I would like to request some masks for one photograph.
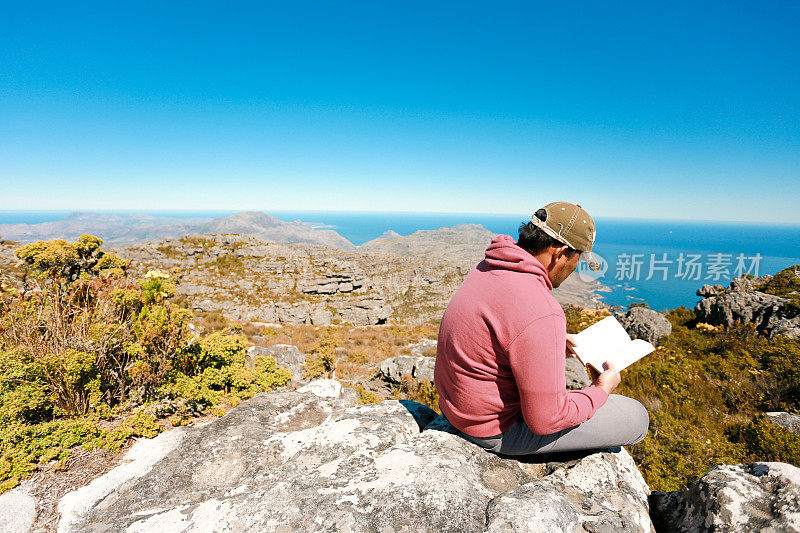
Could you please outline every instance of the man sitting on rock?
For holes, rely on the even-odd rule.
[[[509,235],[496,236],[486,251],[485,259],[472,270],[451,300],[441,321],[435,367],[435,383],[442,413],[467,439],[492,452],[507,455],[519,455],[601,449],[633,444],[642,440],[647,434],[649,419],[646,409],[636,400],[611,393],[620,382],[620,374],[609,362],[587,389],[566,391],[565,357],[574,355],[568,345],[565,313],[551,294],[576,268],[583,254],[593,269],[599,268],[591,254],[595,233],[594,221],[579,205],[556,201],[537,211],[530,222],[521,225],[517,244]]]

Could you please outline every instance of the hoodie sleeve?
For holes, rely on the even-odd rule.
[[[599,407],[603,406],[609,394],[595,385],[576,391],[566,391],[565,354],[566,332],[562,317],[552,314],[533,320],[507,347],[507,352],[512,371],[519,390],[522,413],[527,424],[534,433],[543,435],[550,434],[575,426],[591,418]]]

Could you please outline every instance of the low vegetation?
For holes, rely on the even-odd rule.
[[[408,344],[437,337],[438,322],[355,327],[338,324],[327,326],[232,324],[219,313],[193,313],[176,303],[172,274],[153,269],[140,279],[130,278],[126,260],[100,250],[101,240],[86,234],[73,244],[60,239],[21,246],[15,254],[28,267],[21,287],[0,286],[0,492],[14,486],[43,463],[64,464],[74,446],[117,450],[134,436],[152,437],[167,426],[184,424],[201,415],[219,415],[246,398],[288,383],[292,375],[269,358],[247,359],[248,337],[261,345],[292,344],[308,355],[303,373],[306,378],[333,377],[356,389],[361,403],[375,403],[387,397],[413,399],[438,410],[438,399],[433,384],[408,381],[392,390],[370,388],[378,364],[385,358],[406,354]],[[618,392],[639,399],[649,410],[652,424],[647,439],[629,448],[652,490],[683,489],[716,464],[770,460],[800,465],[800,438],[764,418],[765,411],[800,412],[800,341],[784,338],[768,339],[747,325],[726,329],[697,322],[692,312],[682,307],[668,313],[674,329],[654,353],[626,370]],[[800,311],[800,265],[782,271],[758,289],[789,299],[789,310]],[[566,305],[568,331],[575,333],[608,315],[608,310],[586,310]],[[243,266],[235,255],[219,257],[213,267],[228,274],[236,274]],[[206,248],[209,241],[201,238],[183,238],[183,242]]]
[[[771,411],[800,412],[800,341],[786,338],[767,339],[750,326],[740,326],[728,329],[696,323],[694,313],[683,307],[669,312],[673,333],[664,339],[655,352],[624,371],[622,383],[616,392],[639,399],[647,408],[651,416],[650,432],[645,440],[629,449],[652,489],[665,491],[685,488],[715,465],[721,463],[731,464],[758,461],[781,461],[800,466],[800,438],[766,420],[763,413]]]
[[[86,234],[73,244],[62,240],[43,241],[23,246],[14,253],[28,268],[22,287],[17,289],[4,285],[0,294],[0,492],[14,486],[41,464],[55,461],[63,465],[75,445],[115,451],[135,436],[153,437],[167,424],[179,425],[192,416],[224,413],[225,409],[255,394],[287,383],[292,374],[277,367],[273,358],[260,358],[248,364],[245,357],[247,341],[238,331],[219,331],[206,335],[193,334],[189,325],[192,314],[169,301],[176,291],[169,273],[151,270],[143,279],[134,280],[127,277],[127,261],[99,249],[102,240]]]
[[[793,316],[800,315],[800,265],[795,265],[780,271],[757,289],[763,292],[779,296],[788,299],[785,309]]]

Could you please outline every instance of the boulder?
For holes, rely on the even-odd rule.
[[[58,531],[126,532],[163,531],[537,531],[651,531],[647,502],[648,488],[627,451],[589,453],[560,462],[526,463],[493,455],[459,437],[444,418],[416,402],[385,401],[374,405],[353,405],[353,401],[278,390],[258,396],[239,405],[223,417],[205,425],[181,429],[170,450],[155,449],[153,458],[139,455],[62,500],[64,512]],[[168,439],[173,430],[151,440]],[[123,475],[114,471],[127,468]]]
[[[792,433],[800,434],[800,415],[795,415],[784,412],[766,412],[765,414],[768,420],[769,420],[776,425],[784,428]]]
[[[627,313],[617,313],[616,317],[632,338],[638,338],[656,345],[661,338],[670,334],[672,330],[672,325],[664,314],[645,307],[637,306],[628,310]]]
[[[297,347],[292,345],[279,344],[267,347],[251,346],[247,351],[248,359],[251,361],[258,357],[273,357],[278,366],[286,368],[292,371],[292,381],[296,383],[302,382],[303,371],[303,367],[305,363],[305,356]]]
[[[695,314],[701,322],[729,327],[735,324],[741,324],[752,323],[759,331],[770,331],[770,323],[779,318],[779,312],[785,302],[784,298],[756,291],[751,292],[733,291],[718,296],[705,298],[695,306]]]
[[[800,469],[786,463],[760,462],[746,465],[720,465],[712,469],[685,491],[678,491],[666,493],[654,492],[651,496],[651,506],[653,521],[658,531],[701,532],[712,531],[729,532],[800,531]]]
[[[517,487],[492,499],[487,508],[487,532],[525,531],[533,533],[564,531],[620,532],[627,531],[651,531],[652,526],[645,496],[649,490],[631,457],[624,450],[617,453],[595,453],[571,464],[559,465],[548,475]]]
[[[437,345],[437,340],[429,339],[422,339],[421,341],[414,343],[408,345],[407,347],[410,351],[412,356],[423,356],[427,352],[435,352]]]
[[[569,390],[579,390],[587,387],[591,385],[591,380],[585,367],[577,358],[569,357],[566,360],[565,375],[566,373],[566,388]]]
[[[704,284],[701,288],[696,291],[696,295],[703,297],[709,297],[716,296],[725,292],[725,286],[717,284],[715,285]]]
[[[17,487],[0,495],[0,530],[4,533],[26,533],[31,530],[37,515],[37,503],[34,497],[23,487]]]
[[[433,382],[434,375],[435,358],[422,356],[400,356],[383,360],[380,364],[379,373],[382,379],[391,383],[400,384],[406,379],[414,379],[418,381],[426,381]]]

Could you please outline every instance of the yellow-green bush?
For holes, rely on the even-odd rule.
[[[303,377],[312,379],[322,376],[330,377],[336,368],[337,361],[336,350],[341,344],[341,340],[333,327],[328,327],[323,337],[310,351],[310,356],[306,358],[303,369],[304,373]]]
[[[159,391],[161,396],[184,399],[192,409],[203,410],[222,404],[235,405],[241,400],[249,398],[258,393],[284,385],[291,380],[292,374],[289,370],[277,367],[273,357],[258,357],[250,365],[246,364],[246,339],[239,335],[227,335],[215,332],[200,340],[197,351],[197,362],[191,366],[192,371],[188,373],[177,371],[172,372]]]
[[[41,290],[12,291],[4,286],[0,308],[0,492],[16,484],[39,465],[56,459],[63,465],[74,445],[114,450],[133,436],[153,437],[161,428],[154,417],[142,411],[145,403],[169,400],[191,408],[190,414],[219,411],[257,393],[286,384],[292,373],[276,366],[272,358],[260,358],[248,365],[245,358],[247,344],[245,337],[218,332],[202,337],[188,335],[189,312],[168,301],[176,292],[170,275],[156,270],[137,282],[126,277],[127,263],[118,257],[99,250],[102,240],[85,234],[77,242],[43,241],[21,247],[15,254],[29,267],[28,275],[35,279]],[[185,418],[188,409],[178,414]]]
[[[800,312],[800,265],[794,265],[779,272],[765,283],[758,287],[760,291],[786,298],[788,301],[786,308],[792,316],[797,316]]]
[[[161,430],[153,416],[146,415],[140,408],[115,428],[106,428],[95,415],[70,418],[59,418],[32,424],[16,421],[4,425],[0,435],[0,493],[15,486],[23,479],[31,474],[39,464],[45,464],[55,460],[62,467],[71,454],[71,449],[79,445],[87,449],[101,448],[110,451],[119,450],[123,444],[133,437],[153,437]]]
[[[732,438],[742,443],[747,451],[747,461],[774,461],[790,463],[796,465],[800,465],[800,436],[794,434],[766,419],[762,414],[755,417],[751,423],[745,426],[736,428],[732,433]]]
[[[674,329],[672,334],[664,339],[655,352],[624,371],[618,392],[639,399],[648,409],[651,419],[649,437],[629,449],[653,490],[674,490],[686,487],[718,463],[738,463],[759,460],[782,460],[800,466],[796,437],[764,420],[761,413],[776,410],[800,411],[800,372],[796,369],[800,360],[800,341],[783,338],[769,340],[750,326],[738,326],[725,330],[698,328],[692,312],[679,308],[668,313]]]

